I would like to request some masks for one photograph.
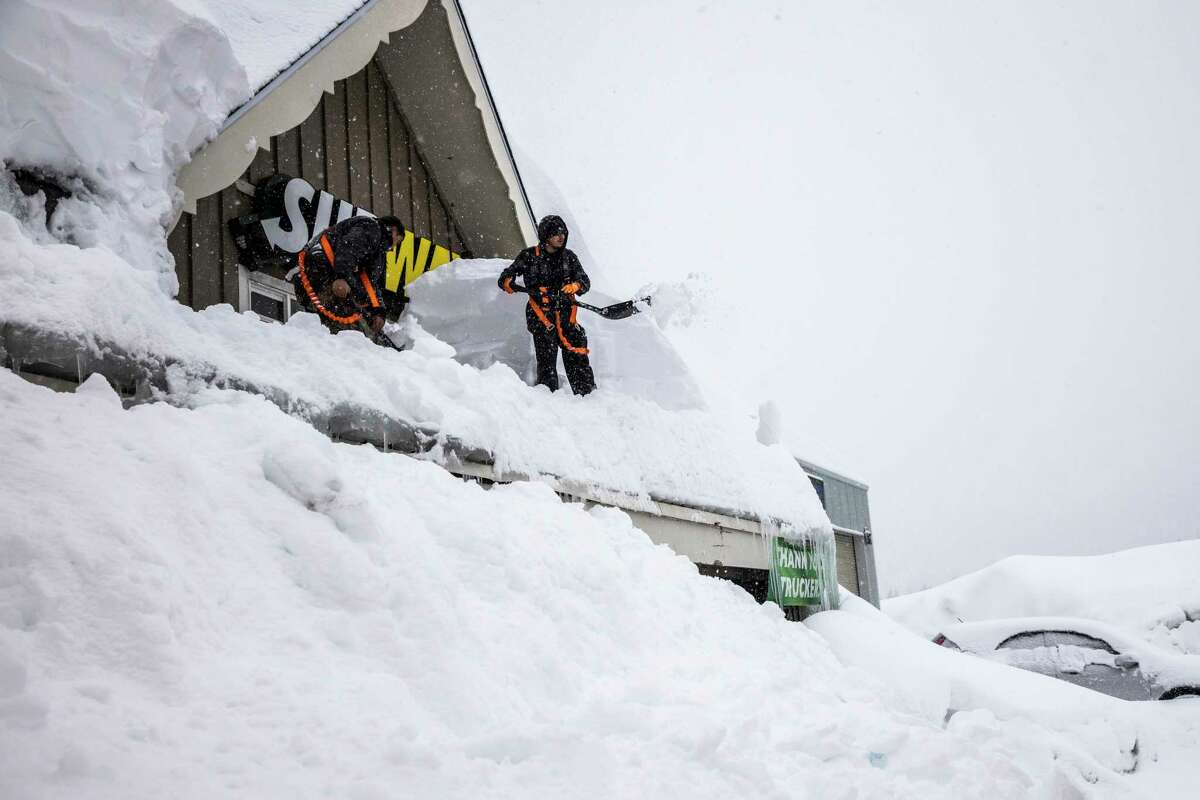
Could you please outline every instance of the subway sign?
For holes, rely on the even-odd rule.
[[[286,272],[296,267],[296,256],[313,237],[326,228],[353,216],[376,216],[367,209],[358,207],[323,190],[319,191],[304,179],[278,174],[263,180],[256,186],[254,196],[254,213],[237,217],[229,222],[230,231],[238,251],[239,262],[251,270],[274,268]],[[389,252],[385,285],[388,290],[396,291],[402,283],[406,286],[421,275],[461,257],[448,248],[406,230],[400,246]]]

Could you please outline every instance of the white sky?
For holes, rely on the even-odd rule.
[[[1195,314],[1200,276],[1200,3],[962,3],[632,2],[462,0],[510,139],[568,200],[596,287],[615,294],[701,272],[709,275],[709,320],[673,335],[718,407],[751,415],[768,398],[782,407],[789,438],[806,458],[829,462],[868,483],[883,590],[912,590],[1015,553],[1084,554],[1200,535],[1200,329]],[[554,209],[533,193],[538,215]]]

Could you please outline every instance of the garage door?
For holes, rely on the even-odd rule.
[[[838,583],[858,596],[860,591],[853,536],[835,532],[837,569]]]

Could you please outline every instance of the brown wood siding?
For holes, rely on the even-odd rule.
[[[191,232],[192,214],[183,214],[168,238],[169,251],[174,255],[176,273],[179,282],[178,301],[186,305],[191,305],[192,301],[191,288]]]
[[[394,214],[391,197],[391,173],[388,161],[388,91],[377,68],[372,61],[366,69],[367,89],[368,123],[366,127],[368,136],[370,174],[370,207],[376,215]]]
[[[417,236],[424,237],[429,237],[431,233],[430,225],[428,192],[429,182],[426,169],[417,154],[415,146],[410,146],[409,155],[411,160],[410,167],[410,173],[412,177],[413,195],[412,229]]]
[[[383,74],[372,61],[363,71],[335,84],[335,93],[325,95],[307,119],[298,126],[272,138],[269,150],[260,149],[241,179],[253,185],[267,177],[280,173],[303,178],[317,188],[371,210],[376,215],[394,214],[419,236],[432,237],[436,243],[461,253],[462,237],[452,211],[441,197]],[[169,247],[175,258],[180,301],[197,309],[223,302],[239,307],[239,286],[236,253],[227,225],[229,220],[252,211],[253,200],[234,185],[197,202],[197,213],[183,215],[169,237]]]
[[[325,144],[326,184],[323,188],[339,198],[350,199],[349,160],[347,150],[348,133],[347,129],[346,96],[345,81],[338,81],[335,85],[335,93],[324,97],[325,117]]]
[[[393,213],[410,224],[412,217],[412,178],[410,170],[410,161],[409,138],[407,128],[395,104],[389,102],[388,128],[392,200]]]
[[[321,101],[306,120],[299,127],[301,152],[300,157],[300,175],[317,187],[323,187],[325,183],[325,149],[324,108],[326,100],[324,96]]]
[[[222,223],[221,228],[222,239],[221,246],[222,265],[234,265],[232,269],[222,269],[222,302],[230,303],[236,308],[240,306],[238,272],[236,268],[237,252],[228,225]],[[228,187],[220,192],[221,202],[221,220],[232,219],[252,211],[252,198],[242,194],[236,187]]]
[[[222,302],[221,290],[222,282],[220,193],[199,200],[192,223],[192,305],[198,310]]]
[[[349,162],[350,193],[348,198],[356,206],[370,208],[372,203],[370,180],[369,121],[369,111],[367,100],[366,69],[346,79],[347,139]]]

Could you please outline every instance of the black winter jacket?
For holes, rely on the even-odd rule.
[[[408,302],[402,287],[395,293],[384,291],[387,252],[391,249],[390,232],[373,218],[357,215],[319,232],[305,247],[305,274],[313,290],[320,298],[325,310],[339,317],[354,317],[357,305],[368,317],[386,313],[394,319]],[[350,284],[353,301],[333,298],[328,291],[330,284],[340,277]],[[308,293],[298,277],[297,297]],[[332,260],[328,256],[322,238],[329,244]],[[363,282],[362,275],[371,283],[370,291]],[[301,304],[311,305],[307,296]]]
[[[511,265],[502,271],[497,281],[499,288],[509,291],[515,288],[514,280],[520,279],[530,296],[526,312],[528,330],[532,332],[539,328],[562,327],[557,321],[560,317],[574,327],[578,327],[575,321],[574,306],[562,289],[571,284],[576,284],[576,295],[582,295],[590,289],[590,280],[576,255],[565,247],[569,232],[563,220],[559,216],[549,215],[538,223],[539,245],[521,251]],[[553,253],[547,253],[544,243],[556,233],[564,234],[564,246]]]

